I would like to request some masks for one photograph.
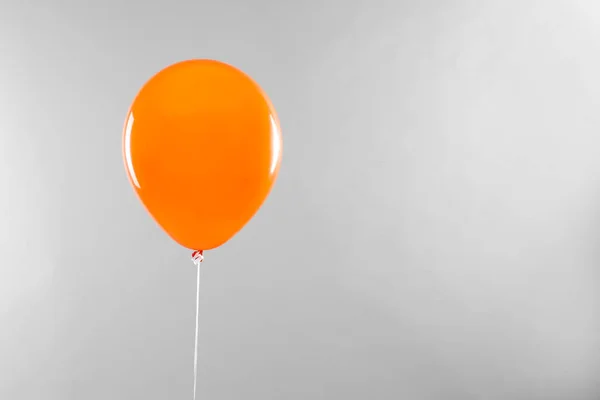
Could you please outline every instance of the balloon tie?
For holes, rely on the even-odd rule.
[[[192,261],[198,268],[204,259],[203,252],[202,250],[197,250],[192,253]]]
[[[196,306],[195,335],[194,362],[194,378],[193,395],[193,399],[196,400],[197,384],[198,353],[199,319],[199,310],[200,288],[200,266],[204,259],[203,252],[202,250],[198,250],[193,252],[192,256],[192,260],[194,264],[197,268],[197,283]]]

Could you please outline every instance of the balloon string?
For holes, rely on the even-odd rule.
[[[199,322],[199,310],[200,288],[200,266],[204,259],[203,255],[203,251],[195,251],[192,255],[192,260],[194,264],[197,268],[197,283],[196,306],[195,333],[194,363],[194,378],[193,395],[193,399],[196,400],[197,384],[198,351]]]

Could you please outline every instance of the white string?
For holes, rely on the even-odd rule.
[[[197,285],[196,308],[195,333],[195,338],[194,361],[194,380],[193,395],[193,399],[196,400],[197,384],[197,377],[198,355],[199,317],[199,310],[200,288],[200,269],[203,258],[201,253],[197,255],[194,252],[193,261],[197,268]]]

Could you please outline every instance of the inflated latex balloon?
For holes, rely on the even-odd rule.
[[[126,121],[123,137],[123,153],[130,182],[146,209],[170,237],[183,246],[195,250],[209,250],[222,245],[238,232],[256,213],[270,192],[278,173],[281,161],[282,143],[279,121],[271,102],[261,88],[246,74],[227,64],[212,60],[189,60],[169,66],[151,78],[141,89],[130,108]]]

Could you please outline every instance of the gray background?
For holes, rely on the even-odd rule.
[[[201,292],[199,399],[500,399],[598,399],[600,395],[600,112],[600,6],[593,0],[447,1],[106,1],[102,2],[2,0],[0,16],[0,399],[191,399],[196,275],[187,251],[169,240],[142,208],[127,180],[121,156],[121,133],[128,106],[141,85],[154,73],[173,62],[191,58],[214,58],[234,64],[253,76],[268,92],[280,114],[284,138],[283,168],[271,197],[253,221],[227,245],[207,254]]]

